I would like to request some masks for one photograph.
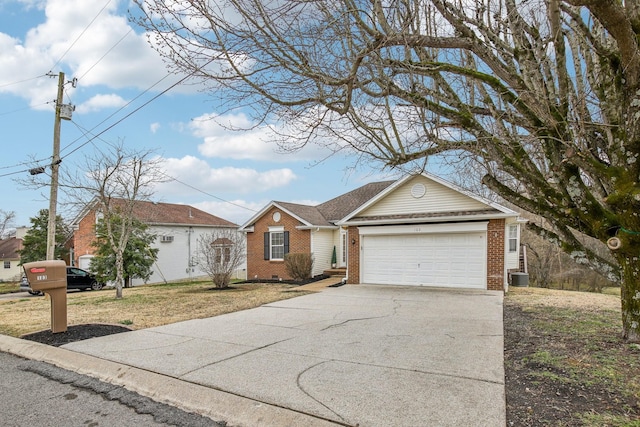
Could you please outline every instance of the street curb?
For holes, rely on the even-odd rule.
[[[0,335],[0,351],[8,353],[28,359],[48,363],[73,372],[95,378],[104,382],[120,386],[161,403],[167,404],[183,410],[205,416],[219,422],[225,421],[230,426],[293,426],[325,427],[341,425],[333,422],[250,399],[152,372],[60,348],[4,335]]]

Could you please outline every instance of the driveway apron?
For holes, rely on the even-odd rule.
[[[391,286],[345,285],[320,292],[273,303],[253,309],[210,318],[193,320],[68,344],[63,348],[169,376],[174,378],[345,425],[372,426],[504,426],[506,422],[504,390],[502,292]]]

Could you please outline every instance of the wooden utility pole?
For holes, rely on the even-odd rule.
[[[57,211],[56,213],[58,188],[58,178],[60,159],[60,135],[61,119],[60,110],[63,102],[64,82],[65,74],[60,71],[58,81],[58,90],[55,109],[55,121],[54,126],[53,149],[51,168],[51,183],[50,194],[49,215],[47,241],[46,260],[55,260],[55,251],[56,221]]]

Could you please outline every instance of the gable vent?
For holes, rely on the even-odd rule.
[[[423,183],[418,183],[414,185],[413,185],[411,189],[411,195],[415,198],[419,198],[423,197],[426,193],[426,188]]]

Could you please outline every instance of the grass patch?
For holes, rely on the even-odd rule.
[[[583,426],[588,427],[640,427],[640,420],[631,420],[629,417],[609,414],[596,414],[588,413],[586,414],[579,414],[578,416]]]
[[[4,294],[11,293],[20,292],[20,289],[19,282],[0,282],[0,294]]]
[[[505,298],[505,364],[508,420],[515,425],[540,426],[616,426],[640,427],[640,348],[622,341],[620,305],[619,296],[532,288],[516,288],[509,291]]]
[[[198,318],[204,318],[260,306],[264,304],[297,296],[309,292],[297,292],[295,286],[284,284],[235,284],[231,290],[211,290],[212,286],[210,282],[181,282],[176,284],[143,286],[123,289],[123,299],[115,299],[115,289],[85,292],[68,292],[67,297],[67,311],[68,325],[95,323],[121,323],[126,321],[134,329],[141,329]],[[17,337],[25,334],[50,328],[50,301],[44,297],[33,297],[28,299],[0,301],[0,333]]]

